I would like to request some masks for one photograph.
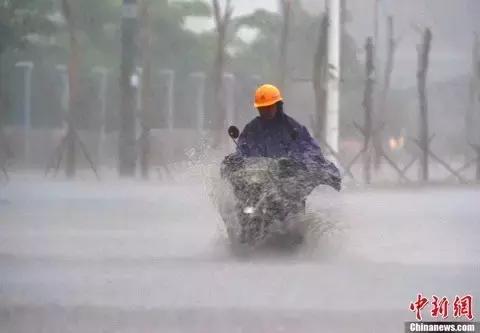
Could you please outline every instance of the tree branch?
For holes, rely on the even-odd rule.
[[[216,22],[217,30],[219,26],[222,25],[222,20],[220,12],[220,6],[218,0],[212,0],[212,4],[214,16]]]

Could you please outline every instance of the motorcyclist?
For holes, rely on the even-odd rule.
[[[260,115],[248,123],[238,138],[236,153],[227,156],[224,162],[227,171],[234,171],[242,167],[245,158],[252,157],[284,158],[282,167],[295,173],[295,169],[305,169],[308,173],[308,184],[304,184],[308,193],[315,187],[321,184],[329,185],[340,192],[341,187],[341,177],[338,168],[331,162],[325,159],[319,146],[309,133],[307,129],[292,118],[283,112],[283,100],[280,90],[273,85],[265,84],[256,89],[254,105]]]

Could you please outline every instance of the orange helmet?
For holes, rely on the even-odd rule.
[[[266,84],[259,87],[256,91],[255,96],[255,100],[254,105],[256,108],[270,106],[275,104],[280,101],[283,101],[280,90],[275,86],[268,84]]]

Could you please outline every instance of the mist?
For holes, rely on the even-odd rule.
[[[476,239],[480,218],[480,45],[476,35],[480,28],[476,14],[480,8],[477,0],[392,0],[338,1],[339,12],[328,10],[324,1],[249,0],[115,1],[32,0],[0,4],[0,133],[0,331],[5,332],[384,332],[406,332],[405,322],[448,321],[475,322],[478,315],[480,248]],[[342,182],[333,183],[331,169],[304,198],[283,196],[303,204],[299,214],[275,219],[307,226],[296,246],[238,245],[229,226],[250,212],[261,214],[260,204],[243,203],[225,167],[229,156],[244,155],[246,132],[240,138],[232,134],[232,125],[241,132],[251,130],[252,119],[262,120],[258,89],[268,82],[281,90],[282,106],[274,112],[294,118],[288,135],[282,132],[281,148],[305,144],[304,127],[321,153],[322,168],[332,162]],[[276,161],[282,158],[267,156],[276,139],[259,131],[252,142],[264,148],[265,156],[241,156]],[[432,314],[433,296],[449,299],[447,317]],[[471,295],[471,320],[454,309]],[[269,180],[276,179],[274,164],[253,171]],[[295,191],[308,185],[295,169]],[[429,301],[426,306],[416,312],[418,294]],[[261,200],[272,197],[272,187],[264,187]]]

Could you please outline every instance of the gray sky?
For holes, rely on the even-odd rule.
[[[417,62],[416,48],[421,39],[420,33],[415,30],[430,27],[433,33],[430,70],[429,75],[431,81],[442,81],[469,74],[471,70],[471,62],[473,31],[480,33],[480,21],[478,17],[480,10],[480,0],[380,0],[380,9],[379,14],[380,30],[378,47],[381,67],[383,67],[386,40],[385,31],[385,24],[389,15],[394,17],[396,35],[399,39],[395,62],[395,71],[393,75],[393,85],[397,87],[405,87],[414,85]],[[363,56],[363,46],[367,37],[373,35],[374,26],[373,21],[375,0],[346,0],[347,8],[351,11],[353,20],[348,24],[347,29],[356,41],[359,48],[359,59]],[[301,0],[312,10],[321,10],[324,6],[324,0]]]
[[[277,10],[278,0],[234,0],[232,1],[234,8],[234,15],[242,15],[250,13],[254,11],[259,8],[265,8],[271,10]],[[213,22],[207,23],[201,19],[191,19],[187,22],[189,27],[195,30],[202,30],[210,28],[213,24]]]
[[[273,10],[277,8],[277,6],[278,0],[233,0],[232,2],[236,10],[240,13],[245,13],[253,11],[257,8],[261,7],[266,8]]]

